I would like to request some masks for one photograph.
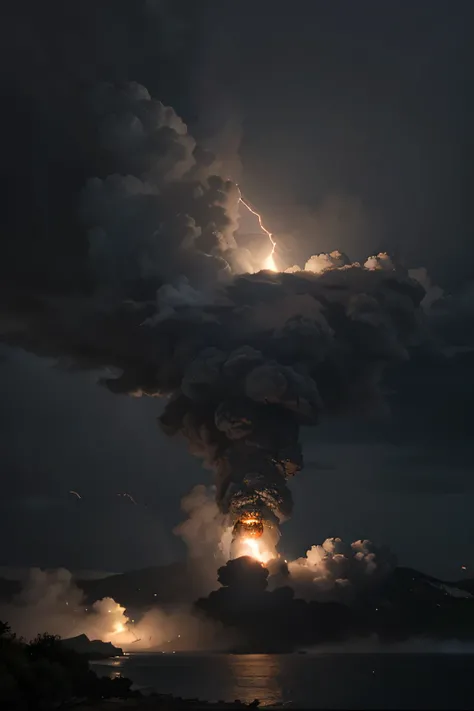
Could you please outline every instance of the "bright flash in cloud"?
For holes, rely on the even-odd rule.
[[[263,224],[262,220],[261,215],[250,206],[241,196],[240,201],[249,212],[254,215],[258,218],[259,225],[261,229],[268,237],[272,247],[270,253],[263,263],[263,268],[267,270],[274,271],[278,271],[274,259],[274,255],[276,247],[276,243],[273,237],[271,232],[267,230]]]

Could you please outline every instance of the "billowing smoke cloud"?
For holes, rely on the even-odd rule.
[[[221,511],[237,519],[247,510],[258,510],[264,519],[276,524],[291,515],[292,501],[287,482],[304,464],[299,443],[299,425],[316,425],[323,413],[370,406],[380,400],[379,382],[385,366],[408,358],[408,348],[417,342],[417,309],[424,293],[418,283],[393,269],[379,268],[375,258],[374,266],[328,266],[318,273],[306,270],[289,274],[262,273],[237,277],[220,291],[221,304],[178,307],[171,319],[154,325],[157,332],[172,326],[176,329],[176,343],[172,359],[174,388],[157,379],[156,391],[173,393],[160,422],[167,435],[182,434],[188,441],[192,452],[203,459],[216,473],[218,503]]]
[[[240,193],[236,185],[213,174],[214,156],[199,149],[174,111],[151,98],[144,87],[132,83],[123,87],[101,86],[92,99],[92,109],[97,113],[106,150],[121,173],[89,182],[83,194],[82,213],[89,227],[89,257],[97,288],[88,296],[68,299],[11,296],[4,328],[8,340],[41,352],[70,356],[82,365],[113,365],[123,370],[121,377],[104,382],[113,392],[169,396],[169,401],[159,423],[168,436],[182,435],[192,451],[215,473],[217,508],[234,523],[251,514],[277,531],[279,524],[292,514],[292,496],[287,481],[304,466],[299,439],[300,425],[316,425],[325,413],[372,407],[383,401],[380,384],[385,368],[408,358],[410,347],[419,343],[419,306],[425,293],[421,285],[384,253],[370,258],[365,264],[353,263],[341,252],[311,256],[303,270],[294,267],[288,272],[256,272],[249,251],[240,248],[236,236]]]
[[[192,557],[200,557],[209,552],[213,556],[219,548],[226,523],[225,518],[218,508],[215,501],[215,487],[207,488],[203,485],[197,485],[182,500],[181,507],[187,518],[174,529],[174,533],[182,537],[185,542]]]
[[[443,294],[442,290],[432,285],[429,279],[422,269],[417,271],[421,271],[422,278],[427,279],[428,288],[427,293],[428,322],[432,331],[436,333],[447,347],[447,352],[455,352],[464,349],[471,352],[474,347],[474,282],[468,282],[461,285],[459,289],[451,294]]]
[[[424,309],[430,309],[437,301],[443,297],[444,291],[437,285],[433,284],[429,275],[425,267],[414,269],[410,269],[409,272],[410,277],[418,281],[422,285],[425,290],[425,295],[421,303]]]
[[[216,162],[213,154],[199,147],[173,109],[151,98],[144,86],[131,83],[119,89],[111,85],[101,85],[92,98],[92,107],[97,112],[104,149],[114,157],[117,173],[104,179],[94,178],[87,183],[82,202],[82,215],[89,227],[90,257],[101,282],[121,288],[148,284],[155,290],[158,284],[183,274],[196,283],[208,285],[232,272],[247,271],[252,268],[250,254],[238,248],[234,235],[238,222],[239,190],[235,184],[216,175]]]
[[[71,573],[65,569],[46,571],[33,567],[24,583],[21,591],[11,604],[2,606],[0,613],[3,619],[7,619],[16,633],[29,640],[37,634],[46,631],[51,634],[57,634],[66,638],[85,633],[91,639],[100,639],[113,642],[115,637],[126,630],[128,619],[125,614],[125,609],[113,600],[108,598],[95,602],[89,607],[85,604],[83,592],[74,584]]]
[[[170,652],[182,649],[191,650],[226,647],[230,639],[219,627],[198,616],[189,608],[162,609],[157,607],[139,613],[139,618],[133,620],[124,607],[111,598],[103,598],[88,605],[83,592],[75,583],[70,572],[64,568],[48,571],[31,569],[21,591],[11,603],[0,606],[0,619],[7,620],[16,634],[29,640],[40,633],[46,632],[60,636],[64,639],[84,634],[91,640],[99,639],[119,647],[136,651],[148,649],[162,649]]]
[[[277,558],[276,547],[279,539],[274,529],[266,528],[258,542],[247,539],[235,541],[231,516],[222,514],[216,500],[216,486],[196,485],[182,500],[181,507],[187,518],[175,528],[173,532],[182,538],[186,545],[190,556],[194,563],[192,576],[197,563],[203,590],[210,593],[215,587],[218,568],[223,565],[231,558],[252,555],[265,565]]]
[[[470,281],[461,284],[451,293],[447,293],[438,285],[433,283],[425,267],[421,267],[414,269],[409,269],[409,276],[419,282],[425,290],[425,295],[421,303],[426,317],[425,322],[427,330],[426,337],[436,340],[438,353],[443,352],[447,357],[464,352],[472,352],[474,345],[472,334],[474,333],[474,284]]]
[[[337,600],[348,603],[352,602],[354,598],[370,588],[375,589],[394,569],[396,562],[395,556],[387,549],[377,547],[369,540],[360,540],[348,545],[339,538],[329,538],[320,545],[314,545],[307,551],[306,556],[288,563],[289,578],[288,583],[302,599]]]
[[[290,587],[298,598],[307,600],[336,601],[351,604],[361,595],[368,591],[376,591],[392,572],[396,564],[396,557],[388,548],[376,546],[370,540],[360,540],[349,544],[338,538],[328,538],[320,545],[313,545],[304,556],[292,561],[283,559],[277,550],[278,538],[272,529],[266,529],[259,540],[244,540],[233,541],[233,530],[231,518],[222,514],[215,499],[215,488],[198,485],[182,500],[182,509],[188,518],[175,529],[174,533],[182,537],[192,557],[199,559],[200,569],[205,569],[209,592],[214,589],[218,569],[229,560],[244,556],[250,556],[263,564],[267,571],[269,590],[275,590],[282,586]]]

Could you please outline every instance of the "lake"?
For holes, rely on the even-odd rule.
[[[131,678],[138,688],[190,698],[231,701],[238,699],[249,702],[259,698],[261,705],[282,705],[303,708],[358,709],[474,709],[474,654],[329,654],[317,653],[280,655],[182,654],[130,654],[130,655],[93,664],[94,670],[100,675],[115,676],[119,674]]]

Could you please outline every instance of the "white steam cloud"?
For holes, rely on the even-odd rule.
[[[88,606],[85,601],[83,592],[75,585],[71,573],[65,569],[46,571],[34,567],[29,573],[20,593],[11,603],[0,606],[0,619],[8,621],[15,633],[28,640],[44,632],[60,636],[65,639],[84,634],[91,640],[100,640],[129,651],[154,650],[171,651],[186,650],[190,651],[209,648],[215,649],[226,644],[227,636],[223,634],[218,626],[193,614],[189,608],[164,609],[153,607],[143,613],[136,619],[131,617],[124,607],[111,598],[103,598]]]
[[[376,547],[370,540],[361,540],[348,544],[337,538],[328,538],[320,545],[314,545],[307,551],[306,556],[287,563],[290,576],[290,584],[302,599],[334,600],[349,602],[358,594],[379,584],[395,568],[396,560],[388,549]]]

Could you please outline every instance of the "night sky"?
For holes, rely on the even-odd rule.
[[[76,275],[61,268],[72,253],[78,265],[85,254],[84,233],[77,216],[78,195],[87,177],[107,173],[86,106],[85,89],[101,81],[139,81],[155,97],[175,107],[194,135],[224,155],[227,168],[261,209],[292,263],[300,263],[315,253],[339,248],[355,260],[386,249],[409,267],[426,267],[433,280],[449,293],[474,280],[474,246],[468,202],[472,177],[468,149],[472,123],[472,55],[468,34],[472,13],[469,2],[216,2],[98,1],[78,3],[21,1],[2,8],[2,68],[9,109],[2,115],[2,164],[6,187],[2,212],[3,253],[0,276],[54,284],[73,284]],[[184,547],[171,531],[180,519],[179,500],[195,483],[211,483],[211,475],[176,442],[165,439],[155,422],[163,407],[159,400],[117,397],[95,384],[99,374],[63,371],[50,361],[3,346],[0,361],[2,494],[0,501],[0,566],[19,567],[34,565],[116,571],[168,562],[184,555]],[[333,421],[303,433],[306,468],[291,482],[296,504],[293,519],[283,527],[282,547],[292,556],[332,535],[391,545],[400,562],[443,577],[460,578],[463,563],[474,569],[473,362],[467,357],[454,363],[410,363],[389,382],[391,413],[363,421]],[[128,491],[137,503],[116,495]]]

